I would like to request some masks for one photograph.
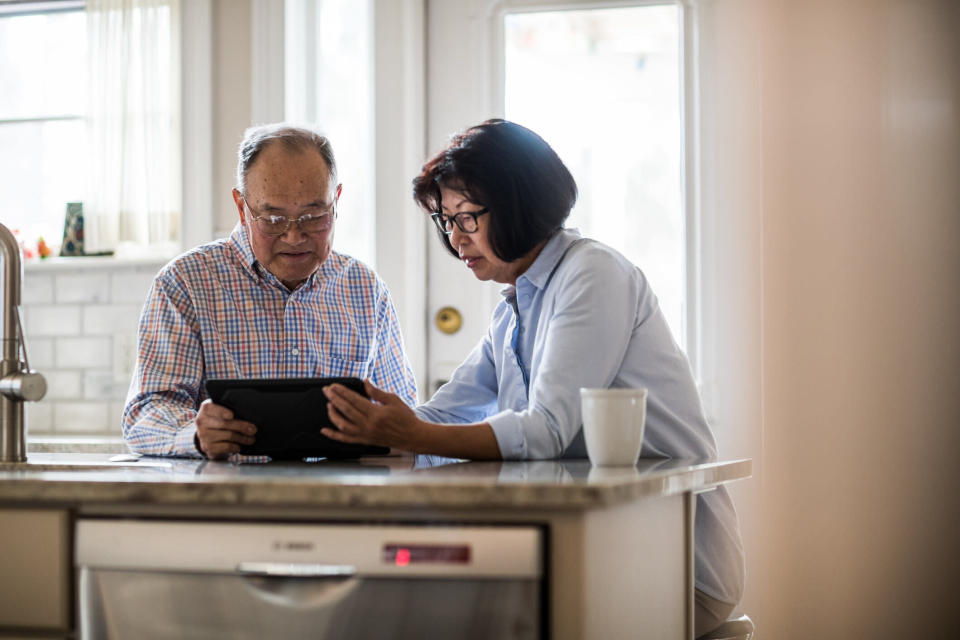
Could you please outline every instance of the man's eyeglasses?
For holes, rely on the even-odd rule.
[[[453,232],[454,223],[460,231],[469,234],[476,232],[478,228],[477,217],[488,212],[487,207],[481,210],[470,212],[462,212],[449,216],[437,211],[430,215],[440,232],[449,235]]]
[[[293,218],[277,215],[266,215],[262,214],[247,203],[245,196],[241,196],[246,206],[252,212],[252,217],[260,231],[267,235],[278,236],[285,234],[292,223],[296,223],[302,233],[317,233],[329,230],[336,217],[335,202],[325,206],[317,206],[307,207],[299,217]]]

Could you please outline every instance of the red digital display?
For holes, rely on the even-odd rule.
[[[413,564],[453,564],[462,565],[469,564],[471,560],[471,549],[469,545],[433,544],[416,544],[386,543],[383,547],[382,558],[383,562],[400,566],[407,566]]]

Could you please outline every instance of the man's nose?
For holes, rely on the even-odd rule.
[[[302,231],[299,224],[295,221],[291,221],[287,229],[280,237],[285,242],[289,244],[297,244],[301,242],[305,239],[307,234]]]

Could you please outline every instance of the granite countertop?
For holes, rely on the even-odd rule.
[[[625,502],[641,498],[671,495],[748,477],[752,469],[751,460],[704,462],[689,460],[641,459],[635,467],[593,468],[587,460],[500,462],[471,462],[425,456],[396,455],[348,460],[319,460],[315,462],[274,462],[258,464],[138,456],[134,454],[39,452],[31,446],[27,463],[0,463],[0,504],[120,503],[186,505],[326,507],[431,507],[435,508],[516,507],[582,510]]]

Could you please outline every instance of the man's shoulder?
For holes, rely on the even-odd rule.
[[[322,267],[325,275],[335,274],[341,278],[344,284],[360,282],[374,283],[379,286],[383,286],[383,281],[372,267],[360,260],[349,255],[332,250]]]
[[[158,279],[189,279],[208,276],[211,269],[230,262],[234,252],[228,239],[222,238],[192,248],[175,257],[158,272]]]

